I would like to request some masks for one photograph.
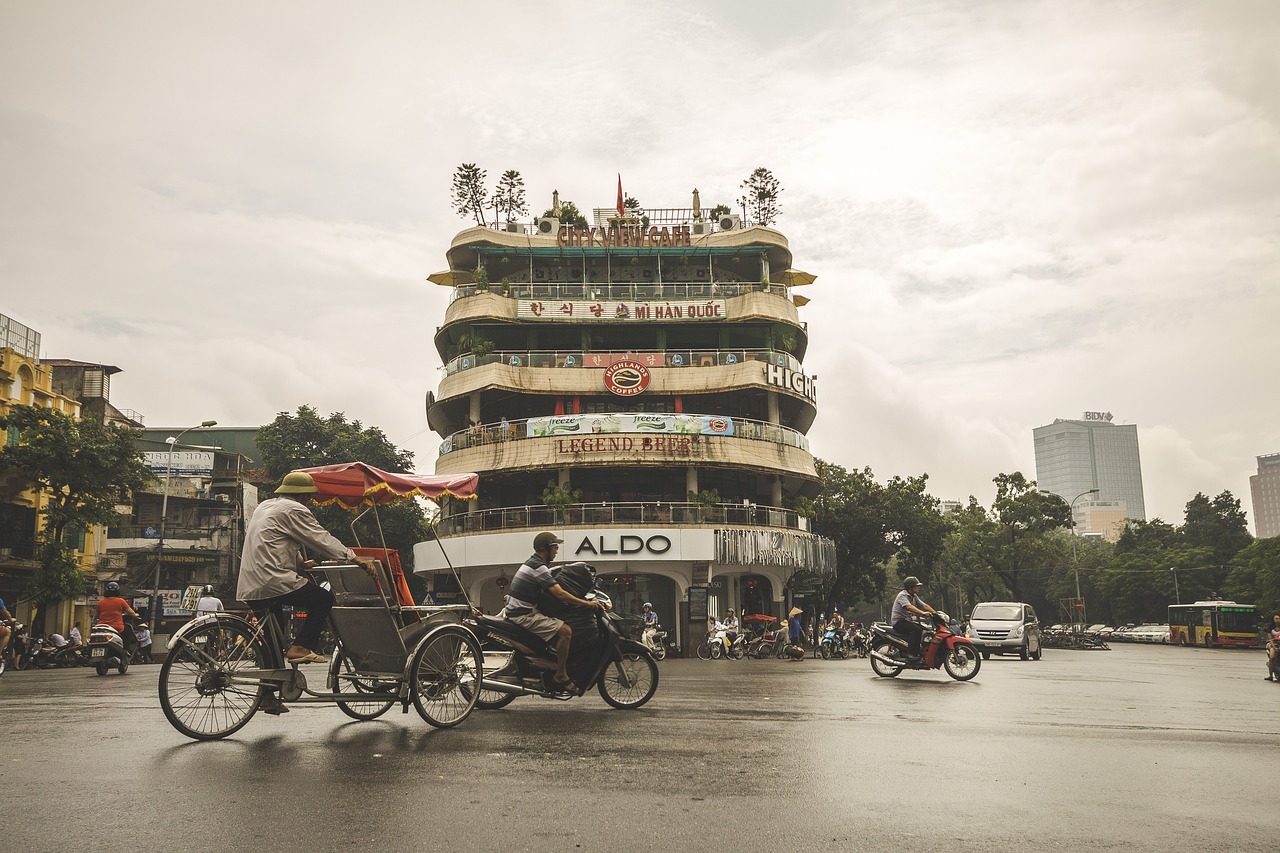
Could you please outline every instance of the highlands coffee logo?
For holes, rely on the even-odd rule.
[[[604,383],[608,391],[616,395],[625,397],[634,396],[641,393],[648,387],[650,380],[650,373],[644,365],[636,361],[622,360],[611,365],[604,371]]]

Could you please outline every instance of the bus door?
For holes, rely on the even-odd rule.
[[[1215,612],[1213,608],[1206,607],[1202,612],[1202,623],[1203,627],[1201,639],[1201,643],[1207,647],[1214,644],[1216,637]]]

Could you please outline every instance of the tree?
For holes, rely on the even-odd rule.
[[[1280,611],[1280,536],[1264,539],[1256,539],[1234,556],[1224,590],[1225,596],[1240,603],[1258,604],[1259,615],[1269,621],[1270,614]]]
[[[38,539],[37,558],[40,565],[27,590],[37,609],[35,623],[42,626],[45,607],[85,593],[91,581],[78,565],[74,548],[67,540],[67,531],[118,522],[117,506],[131,504],[133,493],[156,481],[154,476],[143,463],[135,445],[138,431],[90,420],[80,421],[47,407],[13,406],[0,422],[0,428],[17,429],[19,443],[0,449],[0,467],[20,471],[47,499],[40,512],[45,522]]]
[[[718,204],[711,208],[708,214],[709,221],[717,221],[720,216],[728,214],[731,212],[731,208],[725,204]]]
[[[506,170],[497,182],[494,194],[490,200],[490,205],[495,211],[495,223],[502,221],[514,221],[515,216],[528,214],[528,208],[525,197],[524,183],[521,173],[515,170]]]
[[[476,164],[463,163],[456,168],[452,181],[452,195],[455,211],[461,216],[474,216],[477,224],[481,226],[487,225],[484,212],[486,191],[485,182],[487,175],[485,170],[478,168]]]
[[[762,225],[769,225],[782,213],[777,199],[782,190],[780,183],[767,168],[759,167],[740,185],[744,192],[738,201],[746,216],[756,223]]]
[[[549,209],[542,214],[543,217],[550,217],[557,216],[562,224],[573,227],[587,227],[588,223],[584,215],[580,212],[575,203],[571,201],[561,201],[558,215],[553,209]]]
[[[999,474],[993,479],[998,489],[991,511],[1001,529],[998,542],[993,549],[993,569],[1007,585],[1016,600],[1024,601],[1023,575],[1027,569],[1037,566],[1044,567],[1047,558],[1056,558],[1046,540],[1047,534],[1056,529],[1070,527],[1072,523],[1070,507],[1059,496],[1039,491],[1034,480],[1028,480],[1019,471],[1011,474]]]
[[[638,218],[641,222],[642,227],[648,228],[650,220],[637,199],[631,196],[624,197],[624,208],[625,214],[629,217]]]
[[[1213,551],[1212,562],[1222,566],[1229,563],[1235,554],[1250,544],[1252,537],[1248,532],[1246,517],[1239,500],[1234,498],[1230,491],[1224,491],[1211,500],[1201,493],[1197,493],[1185,506],[1185,522],[1181,531],[1187,545],[1194,547],[1208,547]]]
[[[295,416],[281,411],[273,422],[261,428],[256,441],[264,456],[263,463],[266,480],[261,485],[269,490],[276,486],[286,473],[301,468],[357,461],[391,472],[413,471],[413,453],[396,448],[379,428],[363,426],[359,421],[348,421],[343,413],[334,413],[323,419],[314,408],[305,405],[298,408]],[[430,530],[423,507],[415,500],[404,500],[379,508],[377,518],[370,512],[356,522],[354,534],[365,547],[382,547],[377,522],[379,518],[388,547],[398,552],[407,576],[416,584],[412,574],[412,545],[430,538]],[[352,521],[360,513],[334,505],[313,507],[316,517],[327,530],[347,544],[354,545]]]

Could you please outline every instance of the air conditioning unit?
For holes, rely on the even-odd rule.
[[[226,503],[230,503],[230,496],[226,494],[220,494],[215,494],[214,499],[221,502]]]
[[[552,217],[544,217],[537,219],[536,223],[537,233],[541,236],[556,236],[560,228],[560,219]]]
[[[711,234],[713,229],[712,223],[708,221],[694,221],[691,226],[691,234],[694,236],[705,236]]]
[[[725,214],[720,217],[718,221],[719,230],[726,231],[740,230],[742,227],[741,218],[735,214]]]
[[[521,234],[525,233],[524,228],[520,223],[514,222],[507,222],[505,225],[505,231],[509,233]]]

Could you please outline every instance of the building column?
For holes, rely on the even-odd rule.
[[[698,484],[698,472],[696,467],[691,466],[686,468],[686,494],[691,493],[696,495],[699,491]]]
[[[475,423],[480,423],[481,419],[481,392],[476,391],[469,396],[469,420]]]
[[[559,469],[558,474],[558,486],[565,488],[569,488],[570,484],[570,469],[565,468],[563,469]]]
[[[775,507],[781,507],[783,502],[782,482],[780,477],[774,476],[771,487],[771,504]]]
[[[767,392],[768,421],[773,424],[780,424],[780,417],[778,395],[774,390]]]

